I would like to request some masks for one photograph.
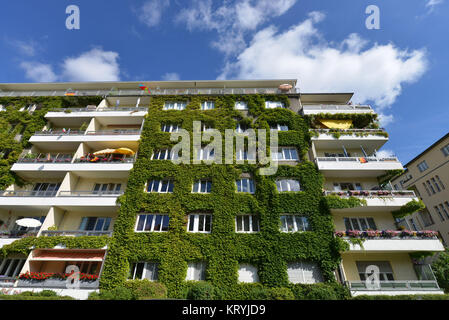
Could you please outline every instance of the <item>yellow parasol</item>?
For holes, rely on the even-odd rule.
[[[135,153],[134,151],[128,148],[119,148],[115,150],[114,153],[122,154],[127,155],[134,155]]]
[[[348,129],[350,128],[352,124],[352,120],[335,120],[319,119],[319,120],[326,128],[335,129]]]
[[[117,150],[113,149],[103,149],[105,150],[101,150],[93,153],[95,155],[100,155],[111,154],[115,152]]]

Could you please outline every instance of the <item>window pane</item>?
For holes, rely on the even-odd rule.
[[[303,222],[303,218],[300,216],[295,216],[296,224],[298,231],[305,231],[305,228]]]
[[[255,191],[254,185],[254,181],[253,180],[249,180],[250,188],[250,193],[254,193]]]
[[[154,224],[153,231],[161,231],[161,227],[162,217],[161,215],[155,215],[155,222]]]
[[[202,193],[206,192],[206,182],[205,181],[201,181],[201,191]]]
[[[243,231],[242,228],[243,216],[237,216],[236,219],[237,231],[239,232]]]
[[[259,231],[259,220],[258,216],[254,215],[252,217],[252,231],[256,232]]]
[[[373,230],[376,230],[377,228],[373,218],[367,218],[369,228]]]
[[[194,225],[195,215],[189,215],[189,231],[194,231]]]
[[[164,193],[168,191],[168,181],[166,180],[164,180],[160,183],[162,184],[161,187],[160,192],[163,192]]]
[[[205,225],[205,229],[204,231],[210,232],[211,230],[211,222],[212,216],[210,215],[206,215],[205,218],[206,220]]]
[[[170,180],[168,183],[168,192],[172,193],[173,191],[174,186],[174,182]]]
[[[196,182],[195,184],[194,182],[193,192],[199,192],[200,182]]]
[[[144,265],[144,263],[137,263],[136,266],[135,279],[142,279],[143,275]]]
[[[198,231],[204,231],[204,222],[205,216],[203,215],[199,215]]]
[[[351,218],[352,226],[353,226],[353,230],[361,230],[357,219],[355,218]]]
[[[287,227],[288,232],[296,231],[294,229],[294,225],[293,216],[289,215],[287,217],[286,215]]]
[[[164,215],[163,218],[162,231],[168,231],[169,225],[169,217],[168,215]]]
[[[365,219],[361,218],[360,220],[359,218],[359,221],[361,229],[362,230],[364,231],[368,229],[367,223],[366,223]]]
[[[145,226],[144,231],[151,231],[151,227],[153,220],[153,215],[146,215],[146,222]]]
[[[211,181],[207,181],[207,189],[206,190],[209,194],[211,192],[211,188],[212,182]]]
[[[103,218],[98,218],[97,221],[95,228],[95,231],[101,231],[103,230],[104,222],[105,224],[105,219]]]
[[[244,231],[249,232],[250,230],[250,217],[248,215],[244,215],[246,216],[243,216],[244,227]]]

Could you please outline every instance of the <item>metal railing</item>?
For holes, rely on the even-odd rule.
[[[118,112],[116,111],[133,112],[144,112],[148,111],[148,107],[107,107],[105,108],[59,108],[51,109],[50,112],[60,112],[64,113],[81,112],[109,112],[113,111]]]
[[[10,277],[0,276],[0,288],[6,288],[13,287],[16,280],[16,278],[14,277]]]
[[[365,163],[360,159],[364,159],[368,162],[399,162],[398,158],[396,157],[376,158],[378,157],[318,157],[317,156],[316,161],[331,162],[350,162]]]
[[[28,237],[35,236],[37,235],[38,231],[39,228],[29,228],[32,229],[38,229],[36,230],[16,230],[0,231],[0,238],[7,238],[11,239]]]
[[[338,133],[336,132],[345,133],[345,132],[352,133],[373,133],[371,134],[380,133],[385,133],[385,129],[384,128],[380,128],[378,129],[309,129],[309,131],[321,133]]]
[[[62,197],[116,197],[121,195],[125,192],[121,191],[60,191],[59,196]]]
[[[112,235],[112,231],[97,231],[71,230],[58,231],[52,230],[44,230],[46,231],[42,231],[41,235],[44,236],[70,236],[74,237],[85,236],[110,236]]]
[[[313,111],[317,110],[328,111],[353,111],[370,112],[374,112],[370,105],[366,105],[304,105],[303,108],[304,111]]]
[[[337,195],[343,197],[355,196],[366,197],[416,197],[415,191],[411,190],[350,190],[346,191],[324,191],[324,195]]]
[[[58,130],[38,131],[34,133],[34,135],[39,136],[52,136],[71,135],[84,135],[85,133],[85,131],[68,129],[64,131],[62,130]]]
[[[362,281],[347,281],[346,283],[347,287],[351,290],[370,291],[399,291],[403,290],[407,291],[422,290],[435,291],[440,290],[437,281],[431,280],[405,280],[403,281],[380,281],[379,283],[380,287],[376,289],[367,286],[366,282]]]
[[[140,135],[141,131],[140,129],[114,129],[112,130],[104,130],[92,131],[88,131],[87,130],[86,135]]]
[[[0,197],[52,197],[56,196],[57,192],[57,190],[51,190],[47,191],[5,191],[0,193]]]
[[[136,159],[135,157],[130,157],[118,158],[112,157],[100,158],[97,160],[93,160],[96,158],[91,159],[85,158],[81,158],[75,159],[74,163],[89,164],[107,163],[110,164],[129,163],[134,163]]]
[[[426,239],[434,240],[438,239],[438,232],[431,230],[412,231],[408,230],[363,230],[365,231],[357,230],[347,230],[343,231],[337,231],[333,234],[337,237],[344,238],[342,239],[360,238],[372,240],[380,240],[378,239],[387,240],[385,239],[394,240],[415,239],[417,238],[421,240]]]
[[[17,163],[71,163],[73,158],[74,154],[51,154],[47,153],[49,154],[39,154],[36,156],[32,156],[26,155],[18,159]]]

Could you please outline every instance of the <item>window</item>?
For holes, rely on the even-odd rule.
[[[166,102],[164,105],[163,110],[184,110],[186,107],[186,102]]]
[[[210,233],[211,231],[212,215],[210,214],[191,214],[189,215],[188,226],[188,231],[191,232],[206,233]]]
[[[257,267],[254,266],[249,264],[241,264],[239,265],[238,276],[238,281],[242,283],[252,283],[259,282],[258,271]]]
[[[151,214],[140,214],[137,221],[136,228],[136,232],[163,232],[168,231],[169,227],[169,215]]]
[[[241,192],[254,193],[255,191],[254,181],[251,179],[247,178],[243,178],[236,181],[237,187],[237,192]]]
[[[449,156],[449,144],[448,144],[442,148],[441,151],[443,152],[444,156]]]
[[[94,185],[93,194],[116,194],[120,192],[121,188],[121,184],[109,183],[110,184],[107,183],[103,184],[96,184]]]
[[[279,131],[288,131],[289,129],[287,125],[277,124],[273,125],[271,125],[270,128],[271,130],[276,131],[276,130]]]
[[[281,149],[276,152],[272,153],[272,158],[273,160],[284,161],[298,161],[298,154],[296,149],[294,148],[279,148]]]
[[[0,105],[0,113],[2,111],[6,111],[6,107],[5,107],[2,105]]]
[[[442,189],[445,190],[445,186],[444,185],[440,179],[438,175],[435,176],[441,186]]]
[[[304,216],[298,215],[282,215],[280,216],[281,224],[281,231],[284,232],[294,232],[311,231],[311,228],[308,221],[308,218]]]
[[[361,281],[365,281],[372,273],[367,273],[367,269],[369,269],[368,267],[373,265],[378,267],[379,269],[379,280],[382,281],[394,281],[394,278],[392,269],[390,263],[387,261],[356,261],[356,263],[358,271],[360,278]]]
[[[428,195],[431,196],[431,194],[428,188],[424,182],[422,183]]]
[[[435,178],[431,178],[432,183],[434,184],[438,192],[442,191],[441,190],[439,186],[436,182]]]
[[[245,161],[250,160],[256,160],[256,152],[250,152],[245,150],[239,149],[237,150],[236,151],[236,160]]]
[[[101,263],[97,262],[89,261],[67,261],[63,270],[66,270],[67,267],[71,265],[76,265],[79,269],[81,273],[95,274],[99,274],[98,273],[101,267]]]
[[[201,103],[201,109],[204,110],[210,110],[215,108],[215,105],[213,101],[205,101]]]
[[[249,128],[248,126],[240,123],[237,123],[236,128],[236,132],[238,133],[242,133],[240,134],[246,133]]]
[[[147,192],[167,193],[171,193],[173,192],[174,184],[172,180],[152,180],[148,182]]]
[[[215,156],[215,150],[212,148],[207,147],[197,150],[196,159],[199,160],[214,160]]]
[[[448,218],[449,220],[449,215],[448,211],[444,208],[443,204],[439,204],[439,206],[442,212],[444,212],[444,213],[447,219]]]
[[[346,230],[356,230],[365,231],[369,229],[373,230],[377,230],[377,228],[373,218],[369,217],[351,217],[349,218],[345,217],[343,218]]]
[[[266,101],[265,104],[265,108],[269,109],[278,108],[285,108],[285,106],[282,102],[278,101]]]
[[[166,123],[168,124],[162,124],[161,129],[161,131],[170,133],[173,132],[178,132],[180,130],[180,126],[176,124],[170,124]]]
[[[235,109],[240,110],[246,110],[248,109],[247,104],[246,102],[241,101],[237,101],[235,104]]]
[[[334,191],[342,191],[355,190],[359,190],[359,191],[363,190],[363,189],[360,183],[352,183],[346,182],[343,182],[339,183],[333,183]]]
[[[241,233],[246,233],[259,232],[259,220],[258,216],[254,215],[237,215],[236,218],[236,232]]]
[[[178,154],[172,154],[171,150],[167,149],[162,149],[153,153],[151,160],[175,160],[178,158]]]
[[[429,180],[426,181],[428,187],[429,187],[433,194],[437,193],[435,191],[435,190],[431,184]]]
[[[158,279],[158,270],[159,264],[154,262],[138,262],[131,265],[129,278],[130,280],[141,279],[147,279],[151,281],[157,281]]]
[[[0,276],[7,277],[14,277],[18,276],[26,260],[27,259],[2,259],[4,260],[0,260]]]
[[[427,161],[423,161],[421,162],[417,165],[417,166],[420,172],[422,172],[428,169],[429,168],[426,162]]]
[[[55,196],[61,184],[62,183],[36,183],[34,186],[31,194],[34,196],[44,196],[42,197],[51,196],[49,197]]]
[[[188,265],[186,279],[188,281],[199,281],[206,280],[206,263],[204,262],[189,262]]]
[[[199,180],[193,184],[192,192],[197,193],[209,193],[211,192],[212,182],[208,180]]]
[[[434,206],[434,208],[440,218],[440,219],[443,223],[445,219],[444,218],[439,208],[437,207],[439,206]]]
[[[203,123],[201,127],[202,132],[214,131],[212,130],[214,130],[214,127],[212,125]]]
[[[300,184],[299,180],[289,179],[284,179],[280,180],[277,180],[276,182],[277,190],[280,192],[287,192],[291,191],[294,192],[301,191]]]
[[[287,273],[289,281],[290,282],[295,284],[299,283],[306,284],[311,284],[321,282],[323,282],[323,277],[320,269],[316,263],[312,262],[300,261],[302,262],[292,262],[287,265]]]
[[[410,218],[409,223],[412,227],[412,228],[414,231],[418,231],[418,229],[413,218]]]
[[[83,217],[80,225],[79,230],[84,231],[108,231],[111,223],[111,218],[107,217]]]
[[[429,226],[435,223],[431,215],[428,211],[421,211],[420,213],[422,221],[423,221],[425,227]],[[449,210],[449,207],[448,208]]]

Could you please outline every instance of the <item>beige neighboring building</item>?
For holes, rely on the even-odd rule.
[[[439,232],[446,247],[449,246],[449,133],[448,133],[405,165],[406,169],[404,173],[392,181],[393,189],[413,189],[426,205],[426,209],[404,218],[399,223],[412,230],[433,230]]]

